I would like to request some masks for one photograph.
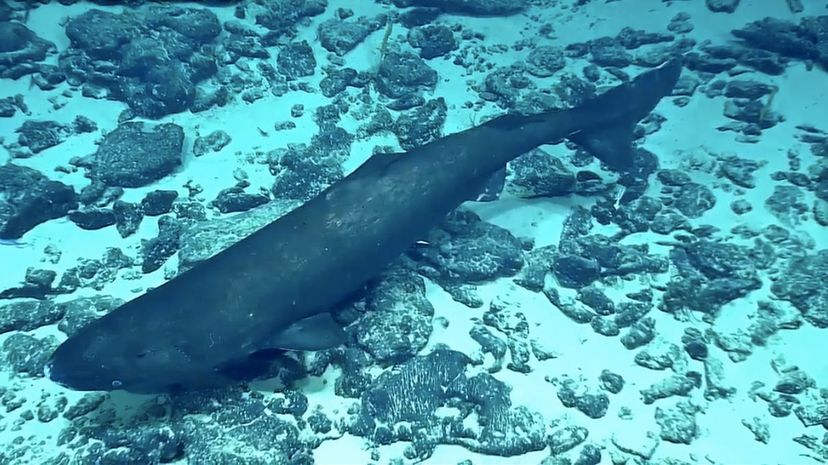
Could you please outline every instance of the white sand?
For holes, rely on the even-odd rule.
[[[606,338],[568,320],[543,297],[503,280],[478,288],[487,305],[493,299],[509,302],[511,311],[523,311],[531,324],[531,337],[559,356],[544,362],[531,361],[534,371],[526,376],[504,370],[495,375],[513,386],[513,400],[554,419],[589,427],[589,442],[604,446],[604,463],[608,463],[614,434],[643,441],[648,432],[659,433],[653,416],[656,406],[673,406],[675,397],[644,406],[638,391],[669,375],[635,366],[634,352],[625,350],[617,338]],[[781,419],[769,418],[766,403],[747,397],[754,380],[772,386],[777,379],[770,360],[783,355],[788,364],[800,366],[823,387],[828,386],[828,366],[816,348],[824,346],[824,332],[808,326],[776,335],[766,348],[756,348],[746,362],[732,363],[722,351],[713,348],[710,355],[723,361],[728,384],[738,389],[733,399],[706,402],[696,390],[692,399],[706,411],[696,416],[701,434],[689,447],[662,442],[654,453],[656,459],[675,458],[701,463],[732,464],[815,464],[791,438],[806,433],[822,437],[822,428],[804,428],[794,416]],[[824,102],[828,101],[825,72],[807,70],[795,63],[784,76],[771,77],[752,72],[749,76],[781,87],[773,106],[789,120],[766,132],[758,144],[734,143],[734,133],[719,133],[714,128],[729,121],[722,115],[723,100],[696,95],[686,108],[677,108],[666,98],[656,110],[669,118],[661,131],[648,137],[644,146],[658,155],[663,167],[682,167],[687,157],[708,157],[707,151],[769,161],[757,175],[759,186],[744,195],[756,207],[752,213],[738,218],[729,210],[730,197],[718,189],[718,207],[693,224],[715,224],[724,232],[740,223],[760,228],[770,221],[762,205],[774,187],[767,174],[787,168],[787,150],[798,150],[808,166],[808,148],[793,138],[795,124],[824,122]],[[319,94],[292,93],[278,99],[268,96],[252,104],[240,103],[194,115],[180,114],[163,119],[184,126],[189,148],[196,135],[223,129],[234,139],[221,153],[186,159],[184,170],[146,188],[128,190],[124,200],[137,201],[148,191],[159,188],[177,189],[185,196],[184,183],[189,180],[205,188],[199,199],[213,200],[218,191],[234,184],[233,171],[240,167],[250,175],[251,191],[273,184],[265,165],[245,162],[247,155],[309,141],[317,129],[311,118],[314,108],[328,102]],[[728,30],[765,16],[796,19],[781,0],[743,0],[737,15],[710,14],[702,2],[640,0],[607,3],[598,0],[576,10],[561,11],[558,7],[534,8],[527,14],[506,18],[467,18],[443,16],[441,22],[458,23],[486,35],[488,44],[511,44],[522,39],[558,45],[616,34],[623,26],[664,32],[669,19],[679,12],[689,12],[696,29],[690,34],[701,42],[707,38],[720,45],[732,40]],[[60,272],[82,258],[99,258],[107,247],[120,247],[135,257],[140,239],[155,235],[155,220],[147,218],[136,235],[122,240],[112,228],[94,232],[80,231],[67,220],[50,221],[25,235],[22,247],[0,246],[0,290],[16,284],[29,266],[45,266]],[[533,237],[539,246],[557,243],[563,219],[573,204],[589,205],[589,198],[522,200],[507,197],[496,203],[469,206],[486,220],[507,228],[518,236]],[[79,114],[94,119],[102,132],[113,130],[121,103],[58,96],[65,87],[49,92],[28,89],[28,77],[15,82],[2,81],[2,96],[24,93],[34,119],[52,119],[69,124]],[[622,393],[612,396],[608,416],[594,421],[559,404],[554,386],[543,379],[568,375],[596,389],[598,375],[604,368],[623,375],[627,383]],[[444,96],[450,108],[446,133],[465,129],[474,118],[499,112],[491,103],[474,115],[461,104],[478,99],[466,82],[484,75],[466,76],[466,71],[440,58],[428,62],[439,71],[440,81],[432,96]],[[428,284],[428,295],[438,315],[451,321],[447,330],[436,328],[429,346],[441,342],[471,354],[480,349],[468,336],[472,320],[482,314],[457,303],[436,285]],[[99,132],[72,138],[29,159],[14,161],[37,169],[80,190],[87,182],[81,172],[69,174],[54,171],[55,166],[66,166],[70,158],[93,153]],[[363,439],[348,436],[324,443],[315,453],[318,464],[366,464],[370,454]],[[57,23],[62,16],[79,14],[85,7],[52,5],[34,10],[29,25],[64,50],[68,43]],[[427,464],[451,464],[470,457],[475,464],[517,464],[541,462],[547,451],[509,458],[479,456],[459,447],[439,446]],[[766,298],[766,288],[725,308],[715,330],[728,334],[746,326],[758,300]],[[27,422],[19,433],[8,428],[0,433],[0,444],[22,434],[31,442],[45,440],[42,457],[51,456],[54,437],[67,422],[56,420],[46,424]],[[26,386],[27,408],[35,405],[43,392],[66,395],[72,401],[80,395],[64,391],[45,380],[7,380],[8,373],[0,371],[0,385]],[[317,87],[327,54],[314,38],[317,24],[331,17],[337,7],[353,7],[354,2],[331,0],[326,14],[316,18],[299,34],[313,46],[321,66],[308,82]],[[376,65],[381,30],[344,58],[348,66],[366,70]],[[352,401],[334,398],[332,387],[312,380],[307,391],[312,404],[344,411]],[[135,281],[117,281],[102,292],[129,299],[134,290],[163,282],[163,269]],[[706,327],[699,322],[678,323],[670,315],[652,311],[660,339],[677,342],[685,326]],[[380,136],[357,142],[346,168],[351,169],[367,158],[373,145],[395,143],[389,136]],[[740,420],[760,416],[771,428],[770,444],[757,443]],[[290,106],[302,102],[307,110],[294,130],[274,132],[272,123],[290,119]],[[7,144],[17,139],[12,132],[28,117],[20,114],[10,119],[0,119],[0,132]],[[817,248],[827,247],[828,235],[812,223],[799,225],[796,230],[817,240]],[[40,264],[43,248],[52,243],[64,253],[59,265]],[[506,66],[528,54],[528,50],[491,55],[494,64]],[[404,443],[380,449],[382,464],[402,455]],[[544,23],[553,24],[557,40],[537,39],[536,30]],[[372,15],[386,10],[372,2],[362,2],[357,15]],[[138,402],[135,397],[117,393],[111,403],[121,405]],[[825,13],[820,1],[808,2],[807,14]],[[627,238],[630,243],[643,243],[660,238],[648,234]],[[717,182],[709,173],[693,172],[694,178],[710,184]],[[616,414],[622,406],[630,408],[633,420],[620,420]],[[21,409],[0,419],[6,426],[16,420]],[[351,132],[361,123],[344,118],[342,125]],[[48,99],[54,96],[66,106],[54,111]],[[53,328],[34,331],[35,335],[58,334]],[[393,40],[401,41],[402,27],[396,27]],[[627,290],[609,290],[614,297]],[[563,147],[546,148],[560,154]],[[270,134],[263,138],[257,126]],[[634,290],[647,283],[633,283]]]

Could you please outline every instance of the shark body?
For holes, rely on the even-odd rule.
[[[344,334],[327,313],[383,270],[447,214],[488,184],[489,179],[511,160],[538,146],[567,138],[583,146],[612,167],[623,168],[631,162],[632,129],[674,86],[682,69],[679,60],[671,61],[574,108],[531,116],[506,115],[467,130],[447,136],[403,154],[378,154],[311,200],[202,263],[94,321],[65,341],[55,352],[47,368],[51,380],[76,390],[123,390],[140,393],[168,392],[218,386],[239,381],[233,366],[256,360],[256,355],[277,349],[314,350],[341,344]]]

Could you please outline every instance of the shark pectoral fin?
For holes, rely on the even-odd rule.
[[[625,171],[633,166],[633,152],[632,145],[633,133],[637,123],[637,119],[621,119],[616,123],[588,130],[581,131],[569,136],[568,139],[577,144],[614,170]]]
[[[277,334],[268,341],[267,348],[309,351],[321,350],[338,346],[345,342],[346,335],[342,327],[335,322],[330,313],[322,313],[299,320]]]
[[[507,173],[505,165],[503,168],[497,171],[487,179],[485,180],[485,184],[473,194],[466,199],[470,201],[481,202],[488,202],[498,200],[505,184]]]

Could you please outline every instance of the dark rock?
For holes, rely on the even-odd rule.
[[[224,131],[218,130],[212,132],[206,136],[200,136],[196,138],[193,144],[193,155],[199,157],[208,153],[215,153],[219,152],[227,145],[231,142],[231,136]]]
[[[453,211],[439,228],[432,229],[424,239],[427,244],[421,244],[409,250],[408,255],[419,263],[419,271],[443,285],[486,282],[500,277],[511,276],[517,273],[523,265],[522,248],[521,242],[506,230],[494,225],[480,220],[474,213],[462,209]]]
[[[623,388],[625,382],[622,376],[618,374],[613,373],[607,370],[602,370],[598,380],[601,382],[601,387],[605,390],[613,394],[619,393]]]
[[[605,67],[613,67],[622,68],[631,64],[633,60],[633,56],[628,52],[624,46],[617,42],[613,38],[607,37],[591,40],[589,49],[591,54],[591,61],[597,65]]]
[[[138,229],[143,218],[143,214],[137,204],[130,203],[118,200],[113,205],[112,210],[116,220],[116,228],[121,236],[125,238],[135,233]]]
[[[663,214],[659,214],[655,216],[650,224],[650,229],[654,232],[659,234],[668,235],[676,231],[683,230],[687,231],[691,229],[691,225],[687,218],[674,212]]]
[[[401,147],[405,150],[410,150],[421,146],[438,138],[442,135],[442,129],[446,118],[447,110],[447,106],[445,100],[441,97],[429,101],[424,105],[410,112],[405,113],[398,118],[394,125],[394,132],[397,136]]]
[[[539,148],[537,148],[516,158],[509,163],[509,167],[512,171],[513,175],[511,182],[507,184],[507,190],[517,196],[527,198],[543,196],[562,196],[571,194],[574,190],[576,184],[574,174],[557,158]]]
[[[40,301],[25,300],[23,301],[16,301],[0,307],[0,334],[12,331],[31,331],[43,326],[54,324],[64,317],[64,309],[60,306],[54,304],[48,300]]]
[[[345,21],[337,19],[331,19],[321,23],[318,29],[318,35],[321,45],[327,50],[341,56],[352,50],[358,45],[365,40],[368,35],[377,30],[382,26],[382,22],[376,19],[370,19],[363,17],[355,21]]]
[[[422,89],[429,89],[436,85],[437,79],[437,72],[429,67],[419,56],[406,52],[389,51],[383,58],[378,70],[376,81],[377,90],[384,95],[391,98],[399,98],[410,93],[415,93]]]
[[[55,121],[41,121],[27,120],[14,132],[19,133],[18,142],[21,146],[26,147],[34,154],[40,153],[42,151],[60,144],[71,134],[71,128]]]
[[[375,442],[386,444],[400,440],[413,441],[411,458],[427,459],[437,444],[457,444],[477,453],[504,456],[520,455],[545,448],[546,427],[541,416],[522,407],[512,407],[508,387],[488,374],[483,373],[470,377],[465,373],[470,361],[466,356],[458,352],[440,349],[430,354],[414,358],[394,371],[383,373],[361,396],[361,409],[356,420],[348,429],[351,434],[370,438]],[[477,411],[481,417],[490,420],[468,428],[462,424],[470,411]],[[461,410],[460,414],[449,416],[442,414],[437,417],[437,410],[448,405],[458,406]]]
[[[98,296],[94,297],[83,297],[70,300],[56,304],[64,315],[58,326],[58,330],[69,336],[76,334],[80,329],[94,320],[123,304],[123,300],[107,296]]]
[[[39,68],[39,62],[45,60],[49,51],[56,49],[54,44],[41,38],[34,32],[21,23],[12,21],[0,21],[0,78],[18,79],[23,76],[37,72]]]
[[[19,333],[15,333],[6,338],[2,345],[3,352],[2,357],[15,374],[26,374],[33,377],[42,377],[44,374],[44,368],[57,345],[57,339],[53,336],[48,336],[44,338],[38,338],[27,334]]]
[[[143,242],[141,254],[143,259],[142,264],[142,273],[150,273],[160,268],[167,259],[177,252],[180,245],[181,225],[174,217],[166,215],[158,218],[158,236]]]
[[[290,80],[302,77],[312,76],[315,72],[316,62],[312,49],[306,40],[285,45],[281,48],[277,57],[277,64],[280,73],[284,75]]]
[[[674,396],[681,396],[686,397],[690,394],[692,390],[698,387],[697,381],[690,377],[682,375],[673,375],[649,387],[640,391],[642,396],[643,403],[649,405],[660,399],[665,399]]]
[[[683,444],[690,444],[698,433],[695,415],[698,411],[698,407],[693,406],[690,402],[686,401],[678,402],[675,407],[663,409],[659,407],[656,408],[655,418],[661,429],[660,436],[663,440],[674,443]]]
[[[754,173],[759,169],[766,165],[766,162],[740,158],[732,155],[723,158],[718,168],[720,173],[736,185],[746,188],[755,188],[755,182]]]
[[[196,84],[216,73],[217,67],[214,57],[206,55],[202,46],[210,44],[221,32],[221,24],[213,12],[202,8],[183,8],[175,6],[149,7],[139,15],[123,15],[94,8],[70,19],[65,29],[73,47],[61,56],[60,67],[70,83],[106,89],[108,97],[126,102],[137,115],[154,118],[190,109],[196,102]]]
[[[561,286],[569,288],[579,288],[587,286],[597,280],[600,276],[600,265],[596,260],[574,255],[562,255],[556,259],[553,267],[553,271]]]
[[[349,156],[353,136],[343,129],[333,126],[326,126],[321,129],[320,133],[314,136],[309,146],[290,146],[286,149],[274,152],[271,156],[270,163],[271,172],[276,174],[276,180],[271,190],[276,198],[280,198],[306,201],[312,198],[331,184],[344,176],[341,163]]]
[[[683,185],[674,195],[674,201],[673,206],[688,218],[699,218],[706,212],[713,208],[716,202],[716,196],[709,188],[703,185],[695,183],[688,183]]]
[[[272,0],[267,2],[263,3],[264,11],[258,12],[255,17],[255,22],[271,31],[272,40],[275,42],[279,39],[285,36],[294,34],[296,30],[296,26],[302,19],[319,15],[325,12],[326,2],[315,0]]]
[[[393,269],[383,275],[380,281],[369,289],[366,298],[366,314],[355,324],[356,341],[382,365],[399,364],[415,356],[426,344],[433,328],[432,323],[434,309],[425,295],[425,284],[422,278],[400,269]]]
[[[96,153],[88,160],[91,178],[99,180],[110,186],[129,187],[140,187],[162,178],[173,172],[181,163],[184,135],[183,129],[179,126],[171,123],[162,124],[151,127],[140,122],[129,122],[121,125],[105,136]]]
[[[426,25],[424,26],[416,27],[410,30],[407,38],[410,45],[419,50],[420,57],[426,59],[430,59],[445,55],[458,48],[458,43],[454,36],[453,32],[447,26],[439,25]]]
[[[709,10],[716,12],[733,13],[737,8],[741,0],[706,0],[706,4]]]
[[[626,334],[623,335],[620,340],[623,346],[629,350],[633,350],[641,347],[651,342],[655,337],[655,320],[650,317],[645,317],[632,324]]]
[[[577,298],[584,304],[588,306],[598,314],[605,316],[615,314],[615,306],[612,300],[596,287],[585,287],[578,290]]]
[[[388,109],[398,111],[405,111],[414,108],[422,106],[426,104],[426,100],[422,95],[416,94],[408,94],[391,102],[387,106]]]
[[[173,203],[178,197],[178,192],[170,190],[155,190],[146,194],[141,201],[141,208],[144,214],[148,216],[156,216],[168,213],[172,210]]]
[[[776,297],[788,301],[802,313],[805,320],[817,327],[822,328],[828,327],[828,287],[823,283],[828,282],[828,250],[822,249],[815,254],[794,258],[790,261],[788,267],[771,286],[771,290]]]
[[[39,224],[49,220],[62,217],[72,210],[78,207],[77,196],[73,188],[57,181],[50,180],[40,172],[32,168],[7,163],[0,166],[0,195],[3,199],[0,203],[0,239],[19,239],[27,232]]]
[[[254,194],[245,193],[243,188],[237,186],[221,190],[216,199],[211,202],[211,205],[215,207],[222,213],[228,213],[246,211],[267,203],[270,199],[267,195],[262,193]]]
[[[744,98],[753,100],[758,99],[773,92],[775,87],[758,81],[745,79],[735,79],[728,82],[725,91],[725,96],[732,98]]]
[[[111,209],[95,208],[83,208],[85,209],[71,211],[68,215],[68,219],[74,223],[80,228],[86,230],[96,230],[116,224],[116,218],[115,214]]]
[[[769,196],[765,202],[765,207],[784,224],[789,225],[796,225],[801,222],[800,216],[808,212],[809,207],[805,201],[803,190],[795,186],[779,185],[775,185],[773,193]]]
[[[352,68],[342,68],[329,71],[327,75],[320,83],[320,88],[324,96],[328,97],[332,97],[343,91],[354,82],[358,74],[356,70]]]
[[[582,443],[587,439],[589,432],[586,428],[578,426],[570,426],[569,425],[553,430],[550,434],[548,439],[551,453],[554,455],[563,454],[573,449]]]

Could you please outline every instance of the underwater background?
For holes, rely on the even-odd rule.
[[[611,464],[819,464],[828,459],[828,0],[254,0],[197,2],[0,0],[0,344],[0,464]],[[504,195],[490,203],[467,202],[389,268],[362,296],[334,311],[348,325],[349,343],[334,349],[293,355],[267,379],[240,386],[168,396],[70,391],[50,381],[43,370],[56,346],[85,324],[200,262],[320,193],[376,153],[406,151],[506,112],[569,108],[678,54],[686,66],[678,85],[637,128],[635,179],[631,184],[574,145],[553,141],[510,162]]]

